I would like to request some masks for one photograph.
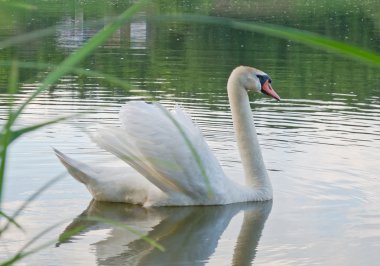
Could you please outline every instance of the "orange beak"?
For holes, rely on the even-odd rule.
[[[279,95],[275,92],[270,83],[269,80],[266,80],[262,86],[262,93],[263,93],[277,100],[278,101],[280,101],[280,99]]]

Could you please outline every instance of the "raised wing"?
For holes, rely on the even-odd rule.
[[[111,152],[129,164],[165,193],[174,193],[181,192],[193,199],[207,197],[211,189],[212,194],[225,191],[225,178],[222,168],[205,141],[201,132],[188,115],[179,106],[170,112],[159,104],[149,104],[139,101],[132,101],[123,106],[119,114],[122,124],[122,128],[106,129],[100,130],[94,139],[100,146]]]

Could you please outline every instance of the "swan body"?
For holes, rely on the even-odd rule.
[[[118,168],[90,166],[77,161],[56,150],[56,154],[71,175],[86,186],[95,200],[102,201],[123,202],[148,206],[212,205],[220,205],[240,202],[268,200],[272,198],[272,189],[261,153],[252,117],[247,91],[262,92],[278,100],[280,99],[271,86],[271,80],[267,74],[255,68],[241,66],[234,69],[229,78],[227,87],[236,137],[245,174],[246,186],[241,185],[226,177],[218,161],[205,141],[200,130],[192,121],[190,116],[179,107],[169,111],[157,103],[151,104],[140,101],[131,101],[124,105],[119,114],[122,127],[109,127],[101,129],[93,136],[93,140],[102,148],[112,153],[128,164],[124,167]]]

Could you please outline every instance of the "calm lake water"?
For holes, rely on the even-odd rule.
[[[27,233],[12,228],[0,238],[0,262],[10,256],[41,231],[58,222],[62,223],[40,239],[37,245],[57,238],[64,230],[78,224],[78,216],[95,215],[123,222],[146,234],[166,247],[166,253],[156,250],[130,232],[105,225],[88,223],[85,230],[70,240],[59,245],[52,244],[36,254],[21,261],[18,265],[249,265],[253,263],[257,265],[380,265],[380,69],[289,41],[220,26],[173,22],[164,23],[150,20],[155,15],[186,13],[226,17],[249,21],[272,23],[308,30],[380,52],[380,5],[378,1],[177,1],[161,1],[155,2],[118,31],[80,66],[119,77],[134,86],[127,91],[107,82],[103,78],[67,75],[55,86],[31,103],[17,122],[18,127],[34,124],[54,117],[84,112],[83,116],[39,130],[21,138],[11,146],[4,199],[4,211],[10,214],[41,186],[65,170],[51,151],[55,147],[75,158],[91,164],[115,164],[118,160],[92,143],[88,135],[102,125],[118,125],[118,112],[122,104],[133,99],[159,101],[169,108],[177,103],[183,106],[197,122],[228,176],[243,183],[243,173],[234,139],[225,83],[231,70],[238,65],[256,66],[271,75],[274,87],[282,98],[280,103],[260,95],[251,95],[251,105],[264,157],[274,188],[274,200],[270,202],[237,204],[214,207],[145,208],[123,204],[91,202],[91,197],[84,186],[68,176],[47,190],[30,205],[17,220]],[[29,10],[10,6],[0,7],[0,41],[13,36],[53,26],[51,33],[45,37],[0,50],[0,60],[57,64],[102,28],[106,20],[117,15],[129,6],[128,1],[47,1],[27,1],[36,8]],[[23,68],[19,70],[21,86],[16,102],[21,103],[39,84],[49,71]],[[5,124],[9,96],[5,93],[10,69],[2,65],[0,69],[0,123]]]

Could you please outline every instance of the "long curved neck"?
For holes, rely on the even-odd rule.
[[[239,75],[233,72],[228,81],[227,87],[233,122],[238,146],[245,175],[246,184],[250,187],[256,190],[264,190],[271,194],[271,186],[261,152],[252,116],[252,113],[247,92],[245,88],[243,88],[239,80]]]

